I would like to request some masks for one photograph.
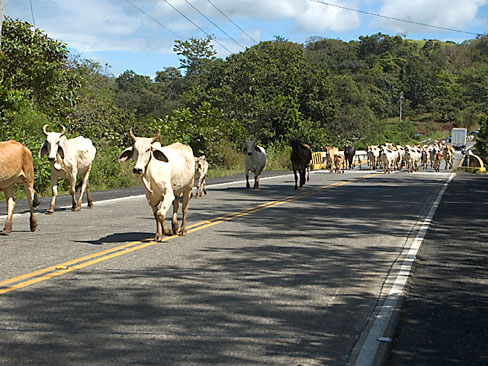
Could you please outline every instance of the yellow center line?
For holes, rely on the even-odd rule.
[[[149,238],[128,243],[119,246],[78,258],[22,275],[17,276],[0,282],[0,295],[59,276],[120,256],[158,244],[159,243]],[[323,189],[328,189],[348,184],[377,175],[379,173],[373,173],[364,176],[326,185],[277,201],[270,201],[225,215],[192,224],[188,226],[188,234],[201,230],[263,210],[274,207],[312,195]],[[165,236],[162,241],[164,242],[178,237],[178,236]]]

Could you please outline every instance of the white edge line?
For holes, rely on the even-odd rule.
[[[403,292],[408,279],[411,275],[413,265],[417,257],[417,253],[430,226],[432,219],[449,184],[456,174],[452,172],[445,182],[436,199],[432,205],[417,234],[415,239],[410,247],[408,252],[397,275],[396,279],[385,301],[372,326],[355,362],[355,366],[369,366],[373,364],[378,349],[380,344],[379,338],[384,336],[385,331],[397,306]]]

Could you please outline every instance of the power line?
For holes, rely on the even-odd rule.
[[[208,21],[212,24],[228,37],[230,39],[235,42],[238,46],[244,49],[246,48],[243,46],[233,38],[225,31],[215,23],[198,9],[192,4],[187,0],[184,1],[189,5],[201,15]]]
[[[167,31],[171,33],[178,39],[183,40],[183,38],[163,24],[140,8],[133,3],[129,0],[125,0],[143,14],[165,29]]]
[[[162,0],[165,2],[182,16],[197,28],[210,38],[212,39],[229,53],[232,54],[232,52],[226,47],[217,40],[215,39],[209,34],[194,22],[179,10],[170,3],[169,2],[168,0]]]
[[[363,14],[382,18],[402,22],[412,24],[419,25],[432,28],[444,30],[453,32],[462,33],[479,36],[481,34],[479,33],[459,30],[445,27],[437,26],[419,22],[398,18],[388,16],[369,12],[357,9],[347,7],[335,4],[328,3],[323,1],[315,0],[309,0],[309,1],[325,5],[334,7]]]
[[[250,39],[255,43],[259,43],[255,40],[244,30],[230,18],[220,9],[214,4],[209,0],[207,0],[210,4],[226,18],[233,24],[241,31]]]
[[[32,0],[30,0],[30,6],[31,12],[33,23],[34,31],[36,27],[35,24],[34,12],[33,11]]]

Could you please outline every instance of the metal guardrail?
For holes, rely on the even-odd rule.
[[[462,156],[462,157],[456,169],[457,170],[462,170],[468,172],[475,172],[473,171],[478,170],[481,172],[486,172],[486,169],[482,160],[480,157],[474,154],[469,150],[468,151],[468,152]]]

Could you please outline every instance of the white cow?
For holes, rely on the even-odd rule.
[[[370,169],[374,170],[377,169],[377,168],[379,161],[380,150],[378,146],[374,146],[370,145],[367,150],[367,156],[370,168]]]
[[[207,193],[205,184],[205,180],[208,172],[208,163],[204,154],[199,157],[195,157],[195,174],[196,188],[195,197],[202,197],[203,193],[206,195]]]
[[[266,156],[265,149],[259,146],[253,141],[248,141],[242,151],[246,154],[244,160],[246,180],[246,188],[250,188],[249,177],[249,170],[255,174],[255,178],[254,189],[259,188],[259,178],[266,164]]]
[[[382,166],[385,174],[387,173],[390,174],[394,167],[395,161],[397,155],[396,152],[385,146],[384,146],[380,148],[380,152],[378,160],[380,166]]]
[[[156,222],[156,228],[155,241],[162,241],[163,235],[186,235],[187,231],[186,222],[189,200],[194,183],[195,161],[191,147],[178,143],[162,147],[160,143],[156,142],[160,136],[160,130],[153,138],[138,137],[134,135],[131,127],[129,132],[134,142],[132,146],[123,151],[118,160],[120,162],[134,157],[135,163],[133,172],[141,176],[146,192],[146,198],[153,211]],[[173,205],[172,230],[168,229],[165,224],[165,216],[171,204]],[[182,223],[181,228],[178,227],[177,216],[180,194],[182,198]]]
[[[406,165],[409,173],[416,172],[418,171],[419,164],[421,163],[422,153],[420,148],[415,146],[406,146],[405,149],[406,153],[405,157],[406,161]]]
[[[430,161],[430,154],[429,147],[427,146],[423,146],[421,150],[421,163],[423,170],[427,170],[431,162]]]
[[[90,139],[81,136],[71,139],[65,137],[65,128],[63,125],[61,133],[53,132],[47,132],[47,124],[42,127],[42,132],[46,135],[46,139],[39,152],[39,158],[47,154],[51,169],[52,198],[47,213],[53,213],[54,211],[56,197],[58,192],[57,187],[57,181],[59,177],[68,179],[70,186],[70,193],[72,197],[72,211],[79,211],[81,208],[82,197],[86,189],[88,208],[93,207],[88,180],[93,161],[96,153],[96,149]],[[77,175],[79,175],[81,180],[81,190],[78,201],[76,198],[76,183]]]

